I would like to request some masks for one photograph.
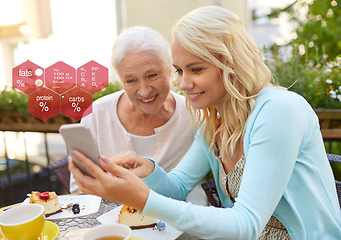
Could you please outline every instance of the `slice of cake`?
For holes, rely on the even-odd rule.
[[[150,217],[139,214],[137,210],[131,207],[124,205],[123,204],[119,215],[119,222],[128,226],[132,229],[137,229],[152,228],[156,226],[156,223],[155,218]]]
[[[59,204],[59,200],[57,194],[54,192],[47,192],[41,193],[36,191],[32,191],[30,199],[30,204],[39,204],[43,206],[45,210],[45,217],[48,217],[52,215],[57,213],[62,212],[62,210]]]

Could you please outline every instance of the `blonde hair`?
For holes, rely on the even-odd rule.
[[[173,29],[172,33],[173,39],[183,46],[186,50],[208,62],[215,64],[218,68],[222,69],[222,81],[227,93],[222,102],[224,111],[219,113],[223,120],[219,128],[219,117],[216,108],[212,106],[201,110],[194,110],[199,117],[200,121],[199,126],[205,121],[204,136],[212,148],[215,142],[216,137],[222,134],[222,145],[220,153],[223,160],[228,156],[233,156],[236,148],[242,141],[245,130],[247,120],[255,106],[255,100],[262,88],[266,86],[274,86],[271,84],[272,74],[268,67],[263,63],[259,46],[250,37],[245,30],[239,17],[223,8],[216,6],[209,6],[196,9],[180,19]],[[187,98],[187,106],[191,105]],[[219,61],[216,56],[219,56]]]

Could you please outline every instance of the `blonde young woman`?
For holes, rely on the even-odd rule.
[[[85,192],[98,195],[104,198],[132,206],[146,214],[164,221],[179,229],[205,239],[339,239],[341,235],[341,216],[332,172],[327,159],[319,127],[318,119],[311,107],[301,96],[271,84],[271,72],[262,61],[259,48],[245,31],[239,18],[234,14],[220,7],[211,6],[196,9],[182,18],[173,29],[173,40],[172,47],[173,65],[178,73],[178,84],[185,93],[192,108],[197,109],[198,116],[201,108],[201,127],[192,146],[176,168],[169,173],[164,172],[156,163],[132,153],[124,153],[112,159],[101,157],[101,163],[104,170],[111,172],[112,176],[107,175],[81,154],[76,152],[79,159],[94,174],[95,180],[84,176],[71,161],[69,166],[81,188]],[[206,174],[212,169],[223,208],[197,206],[181,201]]]

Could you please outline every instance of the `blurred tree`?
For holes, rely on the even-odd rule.
[[[329,59],[334,59],[337,55],[341,53],[341,0],[297,0],[284,8],[273,8],[269,14],[265,16],[256,16],[253,12],[253,20],[254,20],[260,17],[277,18],[281,13],[285,13],[289,14],[291,22],[296,26],[296,30],[297,38],[290,43],[295,47],[299,47],[301,55],[302,61],[309,60],[317,63],[323,54],[327,54]],[[273,50],[273,46],[269,49]]]
[[[298,37],[292,41],[295,44],[301,45],[302,49],[304,45],[305,54],[306,54],[305,58],[317,62],[316,57],[324,54],[328,54],[328,59],[334,59],[337,55],[341,53],[341,0],[313,0],[308,6],[308,10],[306,18],[300,20],[295,16],[293,20],[298,22],[298,27],[296,31]],[[297,4],[305,5],[307,1],[296,1]]]

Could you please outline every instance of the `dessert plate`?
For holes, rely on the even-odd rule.
[[[173,240],[180,236],[183,232],[179,231],[175,229],[170,225],[166,223],[165,224],[166,226],[164,230],[160,231],[157,229],[151,228],[136,230],[132,230],[132,237],[135,238],[139,238],[151,240]],[[118,223],[118,216],[120,212],[122,206],[120,206],[98,217],[97,220],[103,224],[107,224]]]
[[[54,223],[49,221],[45,221],[44,229],[43,230],[40,237],[36,240],[47,240],[45,239],[51,240],[55,240],[58,236],[60,231],[58,226]],[[0,232],[0,240],[6,240],[2,235]]]
[[[45,218],[48,220],[53,220],[69,218],[75,218],[84,216],[98,212],[102,198],[97,196],[91,195],[67,195],[63,196],[58,196],[59,200],[59,203],[61,206],[65,204],[66,205],[71,203],[76,204],[74,203],[78,203],[81,210],[79,214],[74,214],[71,209],[72,208],[67,209],[63,209],[61,213],[58,213]],[[29,204],[30,198],[26,198],[22,204]]]

